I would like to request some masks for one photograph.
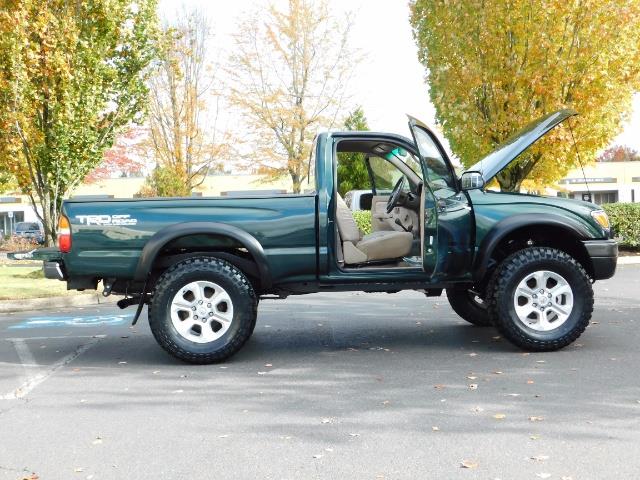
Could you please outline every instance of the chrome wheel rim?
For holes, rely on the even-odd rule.
[[[572,311],[574,303],[573,292],[568,282],[560,275],[554,272],[545,270],[533,272],[527,275],[522,279],[516,288],[514,295],[514,307],[518,320],[529,328],[537,331],[544,332],[556,329],[566,322]]]
[[[196,281],[188,284],[179,289],[171,303],[171,319],[174,327],[180,336],[195,343],[208,343],[216,340],[226,333],[233,321],[233,305],[229,294],[218,284],[208,281]]]

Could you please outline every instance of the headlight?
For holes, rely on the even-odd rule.
[[[591,216],[595,219],[597,223],[605,229],[609,230],[610,229],[610,225],[608,217],[605,211],[603,210],[594,210],[596,211],[591,211]]]

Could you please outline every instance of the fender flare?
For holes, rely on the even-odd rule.
[[[473,277],[475,281],[479,281],[483,279],[487,272],[490,260],[495,249],[500,242],[508,235],[516,230],[526,226],[537,225],[550,226],[560,228],[578,241],[591,238],[591,236],[586,228],[574,219],[553,214],[546,214],[542,217],[538,214],[529,213],[512,216],[499,221],[485,236],[479,248],[474,264],[473,273]]]
[[[184,222],[174,224],[160,230],[150,237],[143,249],[134,274],[134,281],[144,281],[148,276],[160,250],[169,242],[178,238],[192,235],[205,234],[222,235],[238,241],[252,256],[256,263],[260,277],[261,287],[267,289],[271,287],[272,281],[264,249],[257,239],[245,231],[237,227],[227,224],[216,222]]]

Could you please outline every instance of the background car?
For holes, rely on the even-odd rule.
[[[35,222],[18,222],[15,227],[14,237],[21,239],[27,239],[39,244],[44,243],[44,232],[42,227],[39,223]]]

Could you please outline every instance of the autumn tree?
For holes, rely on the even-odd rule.
[[[187,195],[202,183],[210,171],[220,169],[228,147],[228,138],[217,129],[218,98],[214,89],[216,80],[214,67],[209,58],[208,45],[212,37],[208,20],[200,10],[185,11],[173,21],[166,23],[161,34],[160,51],[160,60],[150,79],[149,118],[151,149],[157,165],[141,193],[145,195],[172,196]]]
[[[241,111],[246,133],[253,141],[253,159],[258,170],[274,178],[287,176],[291,178],[293,191],[298,193],[307,174],[306,162],[313,138],[319,129],[332,127],[341,113],[348,80],[355,62],[355,53],[348,46],[348,38],[351,25],[349,18],[334,18],[327,0],[288,0],[283,10],[272,4],[251,14],[237,27],[233,52],[228,71],[229,102]]]
[[[340,152],[338,155],[337,174],[338,182],[338,190],[343,197],[348,191],[356,189],[365,189],[370,188],[370,181],[365,161],[365,157],[363,153],[347,152]],[[352,111],[345,120],[344,125],[344,129],[350,131],[364,131],[369,129],[366,117],[362,108],[359,106]]]
[[[141,126],[131,126],[125,130],[115,138],[112,146],[104,152],[102,161],[85,177],[84,182],[91,183],[103,179],[117,177],[141,177],[146,166],[145,156],[146,152],[144,147],[146,132]]]
[[[579,111],[580,117],[568,120],[583,159],[594,160],[597,152],[610,142],[630,114],[632,93],[640,88],[640,3],[636,0],[544,0],[533,2],[526,0],[413,0],[411,19],[420,60],[426,68],[431,99],[436,109],[436,117],[453,150],[466,166],[472,164],[530,121],[558,109],[567,107]],[[559,127],[533,146],[497,178],[502,190],[518,191],[527,176],[538,186],[552,183],[576,165],[569,127]]]
[[[639,152],[632,148],[628,146],[624,145],[616,145],[606,149],[605,151],[601,153],[597,160],[599,162],[615,162],[636,161],[640,161],[640,156]]]
[[[148,65],[154,56],[155,0],[101,0],[85,1],[49,0],[2,0],[0,14],[0,166],[11,171],[23,192],[29,197],[44,227],[47,244],[53,242],[62,200],[100,161],[105,150],[111,146],[115,133],[132,121],[140,121],[146,97],[145,74]]]

